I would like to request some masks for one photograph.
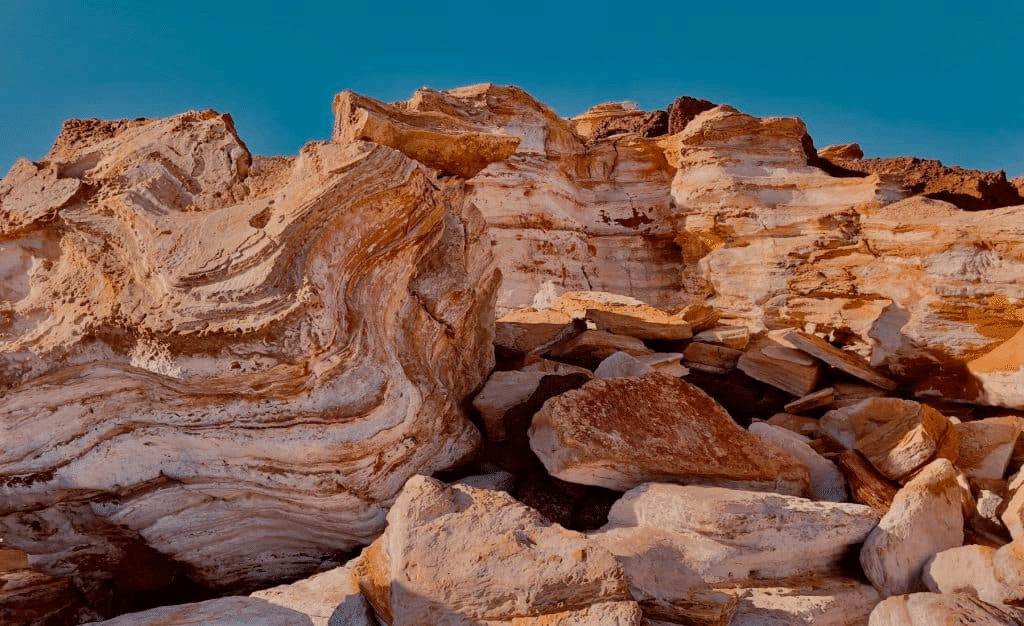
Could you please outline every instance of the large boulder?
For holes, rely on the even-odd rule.
[[[910,593],[924,589],[922,570],[927,561],[940,552],[963,545],[964,527],[960,492],[954,468],[948,460],[940,459],[931,463],[897,492],[889,510],[866,539],[860,553],[860,562],[868,579],[885,596]]]
[[[616,554],[622,553],[618,545],[634,543],[638,535],[659,534],[677,551],[676,559],[697,573],[708,583],[741,582],[751,579],[777,579],[832,571],[850,549],[864,541],[878,522],[879,514],[868,506],[848,503],[818,502],[792,496],[721,488],[651,483],[631,490],[613,505],[606,526],[592,536]]]
[[[158,563],[166,572],[164,585],[179,571],[206,586],[229,587],[304,575],[333,555],[371,541],[382,529],[387,508],[409,475],[451,468],[476,450],[481,435],[464,414],[461,403],[493,367],[493,304],[499,278],[491,259],[484,224],[458,179],[445,178],[394,149],[362,141],[308,144],[296,158],[253,158],[235,132],[230,117],[204,110],[161,120],[67,122],[52,151],[38,165],[20,161],[0,188],[0,450],[0,532],[6,545],[28,551],[36,568],[51,575],[108,576],[141,580],[130,572]],[[113,538],[145,549],[105,553],[101,547]]]
[[[388,526],[384,534],[363,552],[353,569],[358,585],[379,616],[392,626],[428,624],[469,624],[482,622],[528,626],[555,623],[640,626],[641,611],[630,596],[622,567],[613,556],[597,543],[580,534],[549,523],[541,515],[502,492],[456,484],[449,486],[430,478],[419,476],[410,478],[388,514]]]
[[[940,594],[936,593],[915,593],[891,597],[878,604],[870,615],[869,626],[932,626],[938,624],[968,624],[972,626],[1024,626],[1024,610],[1004,605],[993,605],[980,600],[976,596],[965,593]]]
[[[534,418],[529,431],[530,446],[553,476],[567,481],[624,491],[646,482],[660,481],[725,486],[803,495],[809,487],[808,470],[791,455],[747,432],[737,425],[720,405],[696,387],[680,379],[657,373],[637,378],[596,379],[579,388],[548,400]]]

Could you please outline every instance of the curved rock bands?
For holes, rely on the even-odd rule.
[[[0,265],[14,284],[0,295],[0,440],[0,518],[7,546],[34,542],[38,534],[19,512],[90,499],[96,516],[134,530],[149,546],[191,567],[190,577],[209,586],[227,587],[307,573],[329,555],[369,542],[383,528],[385,508],[411,474],[448,468],[476,449],[480,434],[464,417],[459,404],[493,366],[493,304],[498,282],[480,217],[459,180],[445,180],[393,149],[361,141],[308,145],[292,162],[250,171],[251,159],[224,116],[193,114],[62,137],[32,178],[5,179],[2,206],[6,235]],[[85,200],[58,194],[46,216],[18,218],[20,191],[46,185],[51,170],[76,173],[91,191]],[[30,555],[43,572],[67,555],[58,536]],[[31,229],[16,225],[33,218]]]

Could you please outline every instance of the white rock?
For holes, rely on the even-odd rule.
[[[345,565],[294,583],[253,592],[250,597],[265,600],[273,604],[295,610],[308,616],[313,626],[376,626],[376,619],[369,605],[360,592],[352,574],[353,561]]]
[[[1021,423],[1015,418],[1008,419],[996,417],[976,421],[959,423],[955,427],[959,436],[959,454],[955,465],[970,478],[977,480],[998,480],[1004,478],[1014,447],[1021,430]]]
[[[890,398],[868,398],[856,404],[827,412],[820,420],[822,433],[844,447],[860,450],[884,476],[893,480],[903,480],[934,457],[948,438],[956,436],[955,430],[950,428],[950,421],[935,409],[913,401]]]
[[[1024,626],[1024,611],[1014,607],[988,604],[969,594],[912,593],[888,598],[877,605],[870,615],[869,626],[932,626],[941,625],[1000,626]]]
[[[720,488],[650,483],[627,492],[610,510],[608,523],[595,538],[607,535],[607,540],[658,530],[666,532],[682,556],[681,560],[709,582],[742,581],[751,578],[782,578],[830,570],[852,546],[861,543],[878,521],[880,515],[870,507],[848,503],[818,502],[791,496]]]
[[[898,491],[891,507],[865,541],[860,554],[860,561],[867,577],[884,596],[913,592],[922,589],[921,573],[924,565],[930,558],[941,551],[960,546],[963,542],[963,518],[959,488],[953,466],[948,460],[940,459],[931,463]]]
[[[784,580],[773,583],[752,584],[738,589],[739,597],[736,613],[728,624],[732,626],[861,626],[866,624],[870,613],[881,598],[873,587],[851,579],[834,576],[808,577],[791,580]]]
[[[1010,595],[1009,589],[996,577],[993,560],[997,550],[987,546],[973,545],[965,545],[942,551],[930,559],[923,568],[923,580],[929,591],[940,593],[969,593],[988,603],[1004,603]]]
[[[809,446],[808,439],[790,430],[764,422],[754,422],[748,429],[748,431],[788,452],[808,468],[811,481],[809,495],[812,499],[839,502],[848,501],[846,480],[843,474],[835,464],[823,457]]]
[[[113,619],[93,623],[98,626],[306,626],[313,623],[309,616],[300,611],[285,607],[260,598],[235,596],[194,603],[160,607],[141,612],[122,615]],[[359,621],[352,622],[333,622],[331,626],[345,624],[360,625]],[[372,626],[375,622],[361,622]]]

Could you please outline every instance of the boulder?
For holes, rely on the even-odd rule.
[[[845,448],[859,450],[886,477],[893,480],[903,480],[935,457],[948,437],[956,437],[956,432],[946,417],[931,407],[913,401],[887,398],[869,398],[857,404],[827,412],[820,420],[822,431],[829,438]]]
[[[782,340],[779,335],[770,334],[752,343],[737,361],[738,368],[752,378],[769,384],[798,397],[805,396],[816,388],[821,372],[821,368],[819,362],[807,354],[794,348]]]
[[[713,589],[687,561],[690,554],[682,547],[679,534],[657,528],[621,528],[593,534],[592,538],[614,555],[623,567],[632,597],[638,602],[647,618],[665,620],[672,623],[717,624],[729,624],[737,603],[735,593]]]
[[[850,503],[816,502],[794,496],[711,487],[650,483],[629,491],[611,507],[606,527],[591,536],[616,553],[615,544],[633,542],[649,533],[656,533],[676,549],[679,562],[694,570],[708,583],[741,582],[750,579],[777,579],[831,571],[851,548],[863,542],[878,522],[880,515],[869,507]]]
[[[996,577],[993,559],[997,551],[992,547],[977,545],[964,545],[939,552],[926,563],[922,571],[923,580],[929,591],[937,593],[969,593],[988,603],[1004,603],[1012,594],[1005,584]]]
[[[289,608],[308,616],[312,626],[376,626],[376,619],[369,604],[361,594],[352,573],[354,562],[313,576],[294,583],[261,590],[250,594],[250,597],[264,600],[278,606]]]
[[[1005,508],[1000,516],[1007,529],[1015,540],[1024,536],[1024,470],[1018,472],[1011,479],[1006,488],[1007,500]]]
[[[1017,418],[1001,418],[997,417],[956,424],[955,428],[959,439],[959,451],[956,462],[957,467],[971,480],[1000,480],[1004,478],[1017,440],[1021,430],[1021,424]]]
[[[962,545],[964,538],[964,528],[959,489],[954,468],[948,460],[940,459],[931,463],[898,491],[889,510],[866,539],[860,553],[860,562],[868,579],[885,597],[923,590],[922,569],[927,561],[939,552]]]
[[[740,428],[721,406],[700,390],[680,379],[657,373],[639,378],[599,379],[547,401],[534,417],[529,431],[530,447],[553,476],[567,481],[624,491],[645,482],[658,481],[717,485],[769,490],[792,494],[805,494],[809,481],[807,469],[791,456]]]
[[[932,626],[938,624],[961,624],[975,626],[1024,626],[1024,610],[1004,605],[995,605],[987,603],[970,594],[961,593],[949,594],[927,593],[915,593],[887,598],[877,605],[870,615],[868,626]]]
[[[603,378],[638,377],[657,372],[670,376],[679,377],[684,376],[689,373],[688,369],[680,364],[681,353],[655,353],[635,357],[623,352],[616,352],[601,362],[594,372],[594,377]]]
[[[623,352],[635,356],[640,356],[653,354],[653,350],[648,349],[641,340],[631,337],[613,334],[606,331],[596,330],[588,330],[568,340],[557,343],[550,350],[550,358],[592,369],[596,368],[601,362],[617,352]]]
[[[866,624],[871,611],[880,599],[878,592],[871,586],[853,579],[836,576],[805,576],[792,579],[770,582],[752,582],[735,590],[738,596],[737,609],[728,626],[861,626]]]
[[[362,553],[352,570],[360,589],[378,614],[392,626],[412,624],[498,623],[519,624],[571,623],[584,624],[617,623],[623,626],[640,626],[641,612],[629,593],[622,567],[608,551],[583,535],[552,524],[505,493],[459,485],[446,485],[429,477],[411,477],[388,513],[388,526],[384,534]]]
[[[846,480],[843,474],[832,461],[826,459],[808,445],[808,440],[800,435],[781,427],[762,422],[754,422],[747,430],[767,442],[787,452],[808,468],[810,479],[809,495],[810,499],[838,502],[848,502]]]

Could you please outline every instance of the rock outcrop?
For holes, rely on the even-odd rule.
[[[491,262],[485,226],[462,181],[448,180],[396,150],[366,141],[311,143],[294,159],[253,159],[227,117],[207,111],[133,122],[70,121],[43,162],[18,161],[0,192],[0,439],[0,532],[6,545],[29,552],[33,565],[45,574],[131,578],[156,558],[171,578],[177,570],[204,585],[228,588],[308,573],[325,559],[369,542],[383,529],[387,508],[409,475],[452,467],[474,452],[481,438],[462,410],[462,402],[492,368],[493,304],[499,278]],[[108,549],[112,538],[156,552]]]
[[[485,84],[444,91],[421,89],[407,102],[387,104],[347,91],[335,97],[332,140],[310,143],[295,157],[252,157],[227,116],[204,110],[160,120],[69,121],[44,160],[18,160],[0,187],[0,620],[59,626],[185,600],[208,600],[114,617],[114,624],[237,622],[336,624],[865,624],[934,623],[940,613],[1013,624],[1024,574],[1024,445],[1020,438],[1024,400],[1024,206],[1020,180],[908,159],[871,160],[853,143],[816,152],[805,125],[797,118],[761,118],[686,96],[657,112],[612,102],[565,120],[518,88]]]

